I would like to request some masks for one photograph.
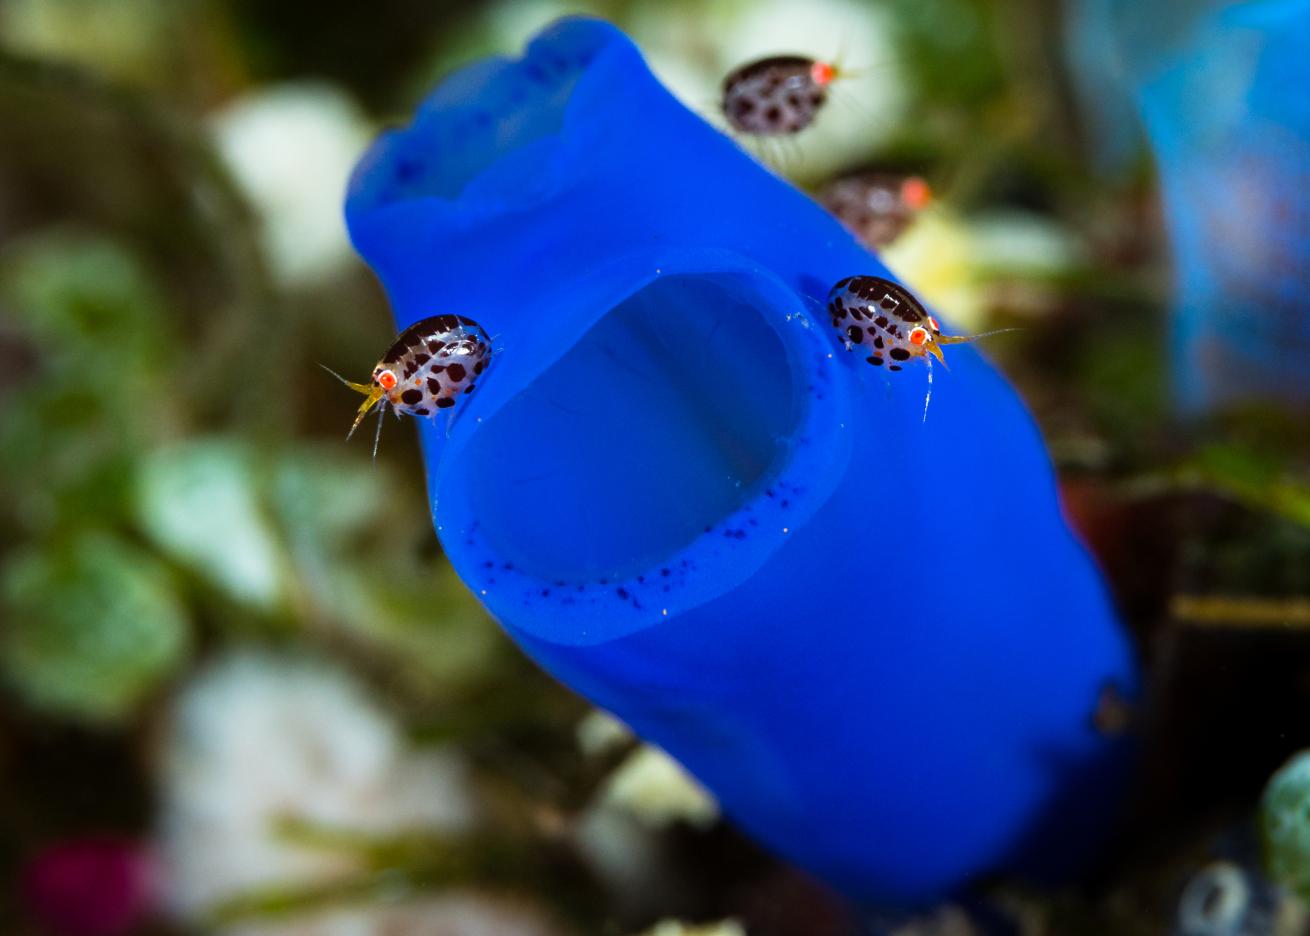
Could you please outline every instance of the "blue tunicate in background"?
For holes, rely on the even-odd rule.
[[[832,282],[855,273],[890,275],[834,219],[671,98],[621,33],[600,21],[566,20],[543,33],[520,60],[489,59],[454,74],[424,103],[411,127],[384,134],[356,171],[346,210],[354,243],[385,283],[400,326],[439,312],[476,318],[503,349],[446,436],[444,420],[421,424],[435,527],[457,572],[513,637],[542,667],[676,756],[714,792],[726,812],[758,840],[859,898],[892,903],[926,902],[999,868],[1072,863],[1097,841],[1118,796],[1124,744],[1097,734],[1092,715],[1107,685],[1131,696],[1138,686],[1133,655],[1091,562],[1062,522],[1053,475],[1034,424],[1008,385],[971,347],[952,348],[950,373],[938,372],[930,417],[921,421],[926,368],[888,375],[845,352],[820,304]]]
[[[1310,404],[1310,92],[1310,0],[1256,0],[1237,4],[1215,0],[1083,0],[1071,22],[1071,55],[1084,86],[1095,138],[1104,153],[1123,156],[1132,131],[1123,115],[1130,101],[1145,131],[1160,177],[1174,273],[1172,349],[1175,393],[1183,410],[1195,413],[1240,400],[1265,399]]]

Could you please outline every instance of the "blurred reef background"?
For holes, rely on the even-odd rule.
[[[1310,594],[1310,80],[1310,4],[1005,0],[611,0],[586,3],[290,0],[0,0],[0,881],[0,933],[84,936],[127,934],[701,934],[1245,934],[1310,932],[1310,768]],[[922,181],[932,198],[895,224],[861,228],[893,271],[964,330],[1022,329],[985,347],[1034,412],[1058,469],[1066,513],[1103,568],[1149,673],[1150,705],[1130,710],[1106,698],[1106,730],[1140,732],[1144,764],[1122,833],[1088,879],[1053,893],[1004,879],[943,907],[872,918],[745,842],[676,763],[542,674],[512,646],[450,571],[434,539],[413,427],[389,422],[375,463],[367,440],[342,441],[356,402],[318,364],[360,378],[395,335],[382,291],[347,242],[340,210],[348,173],[376,132],[401,120],[450,69],[488,53],[516,53],[530,34],[565,12],[600,14],[628,31],[678,97],[719,125],[719,81],[739,63],[782,51],[837,58],[859,74],[838,86],[813,132],[758,157],[825,202],[852,172]]]

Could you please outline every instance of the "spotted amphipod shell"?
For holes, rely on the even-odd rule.
[[[742,133],[761,136],[780,136],[798,133],[813,123],[827,98],[827,85],[833,78],[833,67],[802,56],[775,56],[747,64],[729,74],[723,84],[722,106],[724,115],[734,129]]]
[[[908,290],[894,282],[876,276],[857,276],[843,279],[833,286],[828,298],[828,310],[832,324],[849,348],[861,345],[868,353],[867,362],[876,366],[888,363],[888,370],[899,371],[903,363],[914,357],[923,357],[927,345],[914,342],[911,337],[916,329],[930,329],[933,336],[939,332],[937,324],[924,307]]]
[[[488,365],[491,353],[490,341],[481,326],[471,319],[459,315],[444,314],[424,319],[406,328],[397,338],[374,369],[373,380],[383,386],[383,374],[389,370],[395,377],[394,386],[387,390],[386,399],[397,411],[415,416],[429,416],[440,410],[455,407],[459,395],[472,393],[476,387],[476,381]]]

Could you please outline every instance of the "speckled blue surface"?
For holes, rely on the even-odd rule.
[[[455,569],[512,637],[547,670],[675,755],[715,792],[727,814],[758,840],[859,898],[899,904],[929,900],[997,867],[1072,860],[1092,844],[1116,802],[1123,751],[1094,732],[1090,721],[1103,685],[1136,692],[1134,657],[1092,565],[1061,520],[1052,473],[1035,427],[1008,384],[970,347],[950,348],[950,373],[939,370],[929,421],[921,422],[926,369],[886,375],[842,349],[817,302],[840,277],[888,272],[806,196],[782,182],[666,94],[623,35],[596,21],[567,20],[544,33],[521,60],[487,60],[453,76],[423,105],[411,127],[384,135],[356,171],[346,210],[354,242],[385,283],[400,325],[443,311],[479,320],[502,350],[451,428],[420,422],[436,529]]]

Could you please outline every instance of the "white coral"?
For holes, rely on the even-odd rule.
[[[290,284],[302,284],[331,273],[352,255],[341,209],[351,171],[371,136],[371,129],[355,102],[337,87],[319,82],[268,87],[233,101],[211,118],[214,141],[235,179],[259,212],[266,246],[275,271]]]
[[[441,896],[393,906],[330,910],[288,923],[258,924],[228,931],[222,936],[381,936],[542,936],[555,936],[558,931],[538,912],[530,906],[489,898],[475,893]]]
[[[396,723],[349,675],[331,666],[246,652],[219,661],[186,686],[177,702],[163,748],[161,848],[166,868],[166,897],[173,910],[186,917],[198,917],[224,900],[266,885],[319,885],[357,870],[349,853],[289,843],[277,827],[287,819],[368,836],[420,829],[456,832],[473,821],[474,806],[462,762],[449,752],[408,748]]]
[[[681,820],[698,827],[707,827],[718,819],[718,806],[713,796],[675,760],[663,751],[653,746],[643,745],[631,754],[609,777],[602,791],[602,802],[632,813],[645,824],[659,828]]]
[[[746,930],[740,922],[730,919],[712,923],[690,924],[677,920],[668,919],[661,921],[640,936],[746,936]]]

